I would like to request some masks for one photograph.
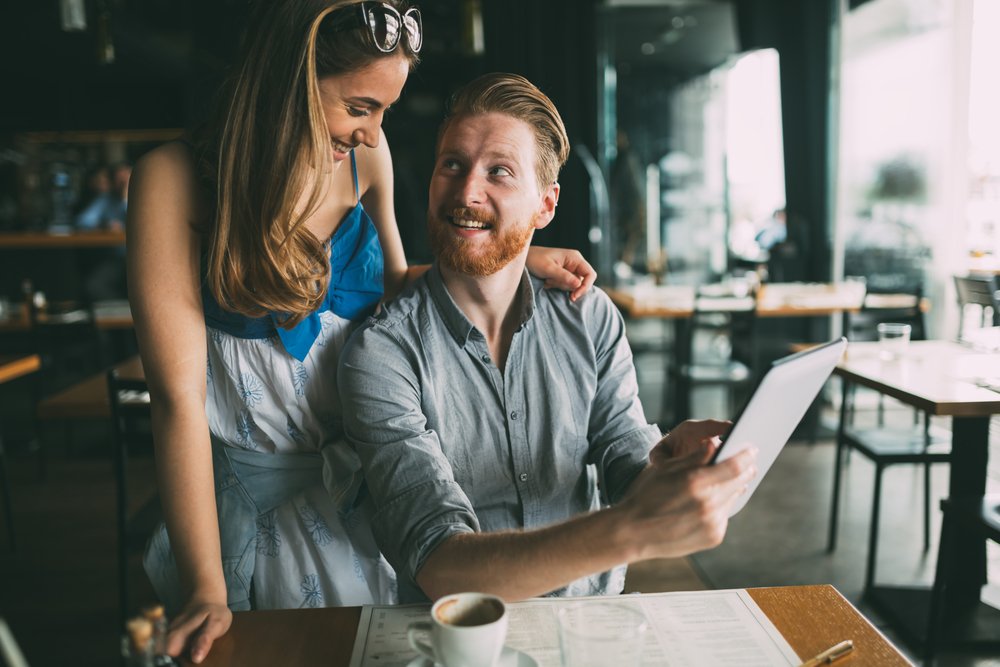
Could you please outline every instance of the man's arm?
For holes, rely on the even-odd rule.
[[[516,599],[544,594],[582,578],[620,565],[650,558],[681,556],[718,545],[724,536],[731,504],[743,491],[753,474],[752,456],[731,459],[735,464],[706,467],[719,436],[729,425],[719,421],[685,422],[650,450],[659,431],[647,424],[638,398],[634,367],[622,320],[606,295],[598,291],[578,304],[591,341],[598,378],[590,414],[588,459],[598,470],[602,494],[611,507],[538,530],[454,535],[440,544],[427,558],[416,581],[430,598],[461,590],[481,590]]]
[[[598,474],[603,503],[611,505],[622,499],[635,478],[648,464],[647,454],[660,437],[660,428],[648,424],[638,394],[638,386],[632,353],[627,340],[623,318],[608,296],[598,289],[593,295],[580,302],[580,317],[587,335],[587,343],[591,350],[597,378],[594,395],[590,405],[587,430],[588,448],[588,462],[594,465]]]
[[[426,389],[416,351],[407,336],[397,337],[395,329],[407,327],[393,319],[405,301],[405,297],[385,305],[379,316],[380,323],[364,326],[353,334],[341,354],[338,372],[338,387],[342,403],[345,435],[360,459],[368,491],[374,507],[371,525],[378,546],[403,581],[413,582],[427,555],[444,540],[456,534],[479,531],[479,522],[471,503],[455,479],[451,465],[444,455],[436,433],[428,427],[421,403],[422,392]]]
[[[719,465],[705,466],[714,448],[707,443],[686,456],[667,459],[655,458],[633,483],[626,498],[618,505],[537,530],[462,534],[449,537],[432,552],[417,575],[417,583],[431,599],[464,589],[491,592],[511,601],[541,595],[581,578],[619,565],[657,557],[677,557],[719,545],[724,535],[731,503],[743,492],[754,473],[752,452],[745,452]]]

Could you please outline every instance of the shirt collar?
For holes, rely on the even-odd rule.
[[[444,284],[438,263],[435,262],[427,274],[427,279],[429,291],[446,326],[458,345],[464,347],[473,331],[478,331],[454,301]],[[519,316],[519,330],[532,318],[535,306],[535,290],[540,288],[542,283],[533,279],[525,268],[519,285],[521,308]]]

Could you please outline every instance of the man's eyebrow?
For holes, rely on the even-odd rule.
[[[442,147],[439,153],[439,157],[444,156],[463,159],[468,159],[467,153],[461,150],[456,148],[452,148]]]
[[[498,159],[512,161],[516,161],[520,158],[520,154],[518,151],[504,147],[505,148],[495,148],[491,149],[486,152],[487,157],[494,159]]]
[[[519,155],[517,151],[504,148],[486,150],[483,156],[489,161],[497,160],[507,162],[519,162]],[[438,157],[449,157],[462,159],[467,161],[471,159],[467,152],[459,148],[443,147],[439,152]]]

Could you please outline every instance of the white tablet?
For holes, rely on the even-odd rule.
[[[758,473],[748,486],[748,490],[733,506],[730,516],[742,509],[790,437],[842,356],[848,341],[843,338],[783,358],[773,362],[728,432],[722,437],[722,444],[715,454],[712,463],[721,462],[752,446],[759,449],[756,463]]]

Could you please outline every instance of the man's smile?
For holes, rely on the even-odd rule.
[[[483,221],[473,220],[465,218],[459,218],[452,216],[445,216],[448,223],[461,229],[480,230],[487,230],[492,229],[492,224]]]
[[[450,225],[461,230],[474,231],[485,231],[492,230],[497,222],[496,218],[491,212],[468,207],[450,207],[441,211],[441,218]]]

